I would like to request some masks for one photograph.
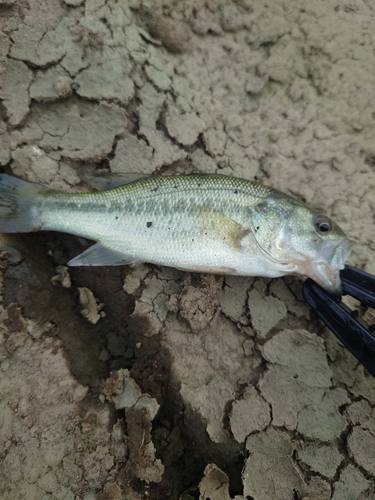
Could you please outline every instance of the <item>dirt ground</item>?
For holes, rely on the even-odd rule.
[[[193,275],[147,264],[137,267],[67,268],[65,263],[85,249],[89,242],[69,235],[48,232],[0,236],[0,498],[6,500],[231,500],[369,500],[375,498],[375,381],[308,310],[301,297],[302,278],[273,279]],[[284,191],[331,215],[357,244],[348,262],[375,274],[375,3],[371,0],[165,0],[0,0],[0,163],[2,171],[67,192],[88,190],[81,176],[99,171],[152,173],[213,172],[255,179]]]

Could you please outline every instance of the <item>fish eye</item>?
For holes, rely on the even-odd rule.
[[[332,225],[330,219],[326,217],[321,215],[317,215],[314,222],[315,228],[318,233],[324,234],[330,232]]]

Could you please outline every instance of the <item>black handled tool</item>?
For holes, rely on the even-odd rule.
[[[326,325],[338,338],[370,373],[375,377],[375,335],[375,325],[368,326],[356,318],[358,317],[357,311],[352,311],[343,304],[339,298],[332,295],[317,284],[312,279],[308,279],[304,282],[303,289],[303,294],[306,302]],[[363,304],[375,309],[375,277],[365,272],[350,266],[346,266],[340,273],[342,284],[343,295],[351,295]]]

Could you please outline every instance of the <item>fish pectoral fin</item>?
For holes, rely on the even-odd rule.
[[[91,186],[99,191],[104,191],[117,188],[141,179],[145,179],[151,176],[139,173],[115,173],[107,172],[100,174],[86,174],[82,176],[82,180],[83,180]]]
[[[134,265],[142,263],[132,257],[117,251],[108,248],[99,243],[97,243],[90,247],[82,253],[68,262],[68,266],[106,266],[110,265],[113,266],[133,264]]]
[[[212,208],[204,206],[197,207],[195,218],[196,222],[200,230],[209,238],[231,246],[236,249],[240,250],[241,248],[242,239],[251,232],[250,230],[245,228],[239,223],[225,214]]]

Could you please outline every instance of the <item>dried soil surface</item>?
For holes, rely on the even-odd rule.
[[[69,235],[50,233],[0,236],[0,498],[7,500],[168,500],[369,500],[375,498],[375,381],[308,310],[301,297],[301,278],[274,279],[200,276],[148,265],[131,268],[66,268],[66,262],[87,247],[88,242]],[[81,176],[99,171],[153,173],[222,173],[262,181],[329,213],[357,244],[349,262],[375,274],[375,29],[375,8],[372,0],[309,0],[63,0],[0,0],[0,164],[5,172],[67,192],[87,190]],[[372,323],[371,313],[352,303]]]

